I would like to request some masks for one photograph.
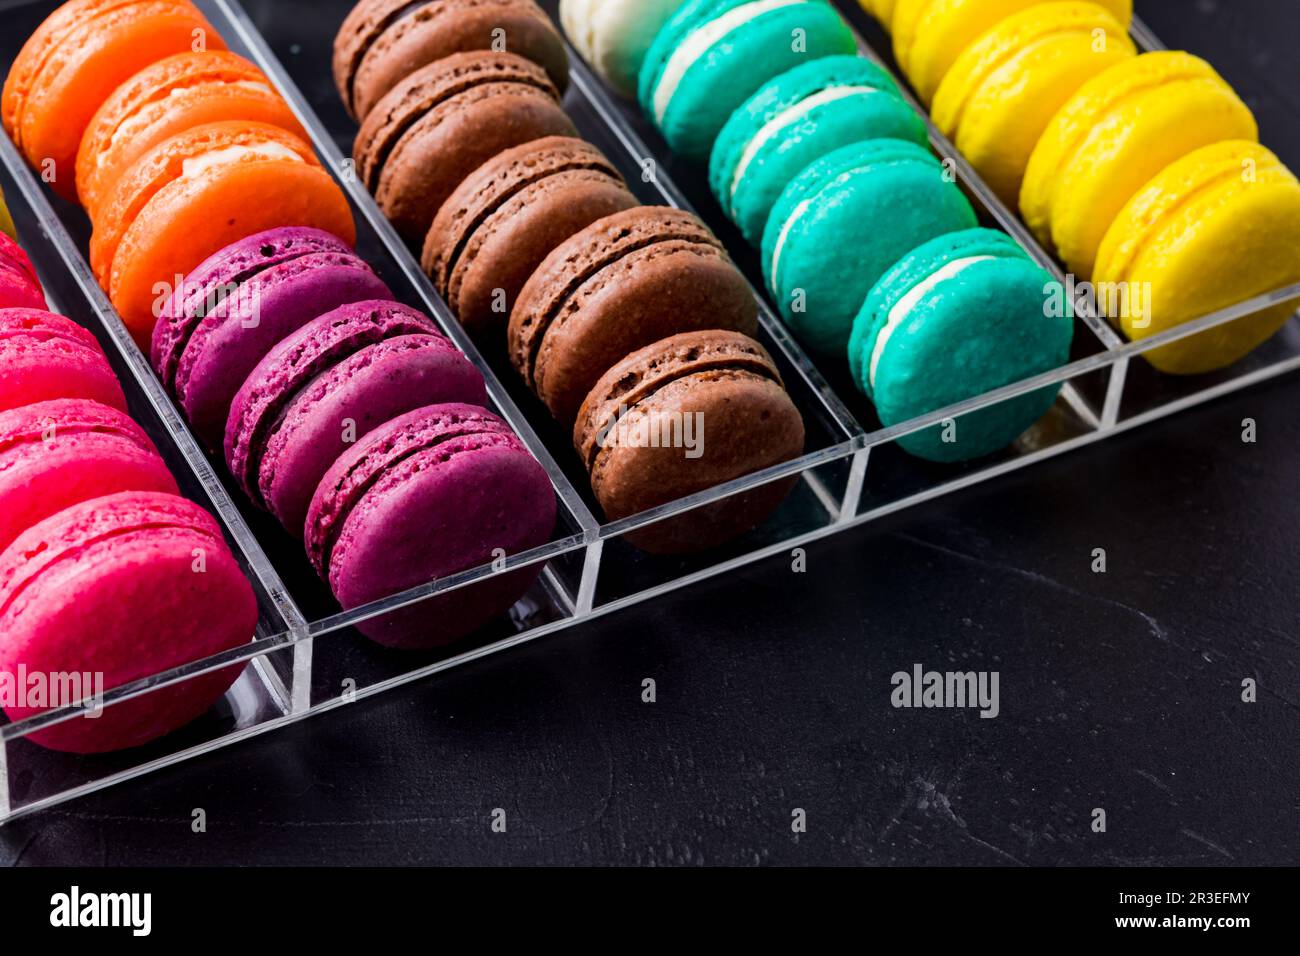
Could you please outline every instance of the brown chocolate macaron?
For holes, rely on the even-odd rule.
[[[478,49],[511,52],[541,65],[562,92],[568,81],[567,54],[556,28],[533,0],[361,0],[348,15],[335,38],[333,62],[334,81],[349,113],[359,121],[364,120],[380,99],[411,72],[454,53]]]
[[[589,470],[592,489],[609,521],[619,520],[790,460],[803,453],[805,434],[802,418],[785,389],[775,363],[761,345],[740,333],[711,330],[674,335],[630,354],[601,377],[582,404],[574,430],[575,446]],[[641,549],[657,553],[679,553],[715,547],[759,525],[778,506],[791,489],[794,479],[784,478],[629,534],[626,539]]]
[[[753,335],[758,327],[755,295],[718,240],[698,218],[686,211],[665,207],[638,207],[599,220],[556,247],[526,283],[511,313],[508,346],[513,366],[563,425],[571,423],[588,392],[604,372],[629,353],[674,334],[705,329],[731,330]]]
[[[471,174],[445,202],[428,234],[421,259],[425,271],[463,325],[475,331],[499,325],[503,332],[512,306],[530,276],[554,248],[591,223],[639,204],[611,163],[597,148],[581,140],[567,137],[547,137],[504,151]]]
[[[470,173],[505,149],[545,136],[576,136],[576,129],[559,104],[559,93],[540,66],[514,54],[478,51],[454,54],[415,71],[383,97],[361,126],[354,147],[354,160],[360,177],[399,232],[410,241],[422,243],[441,205]]]

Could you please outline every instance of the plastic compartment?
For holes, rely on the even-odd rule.
[[[764,343],[775,356],[808,425],[808,450],[801,459],[621,522],[604,524],[567,437],[517,379],[500,348],[479,347],[464,334],[420,271],[415,258],[349,172],[347,161],[356,127],[339,105],[329,68],[332,39],[352,0],[280,0],[250,4],[251,17],[233,0],[197,0],[230,47],[259,63],[298,111],[324,161],[349,192],[358,223],[358,246],[400,298],[431,313],[487,376],[493,405],[514,426],[552,476],[562,516],[552,543],[508,561],[505,569],[542,564],[539,581],[508,615],[450,651],[404,654],[383,650],[355,633],[357,622],[467,586],[503,569],[479,568],[343,613],[314,576],[298,543],[241,498],[218,461],[204,454],[92,278],[83,258],[90,228],[83,214],[46,190],[22,163],[10,141],[0,136],[0,174],[24,238],[57,308],[93,329],[105,344],[131,396],[132,408],[177,472],[185,491],[218,515],[259,594],[263,612],[255,643],[109,693],[111,704],[243,659],[255,662],[221,703],[197,723],[149,747],[105,757],[78,758],[43,750],[24,738],[35,729],[78,716],[64,710],[0,728],[0,822],[559,630],[579,622],[1014,470],[1300,366],[1300,326],[1294,321],[1267,345],[1229,370],[1189,380],[1160,376],[1138,357],[1149,349],[1279,302],[1300,302],[1300,285],[1202,319],[1141,343],[1124,343],[1101,319],[1081,317],[1070,366],[883,430],[838,363],[812,364],[761,296]],[[713,202],[701,171],[675,160],[633,107],[611,96],[574,54],[572,84],[564,104],[582,133],[612,158],[644,201],[695,208],[718,233],[757,289],[762,287],[754,256]],[[898,437],[1046,385],[1064,384],[1054,410],[1012,448],[982,461],[947,467],[920,462],[894,447]],[[688,558],[647,556],[627,540],[639,531],[771,481],[793,481],[794,489],[772,520],[725,548]],[[954,159],[959,179],[988,224],[1002,226],[1058,277],[1061,270],[941,136],[931,131],[936,152]],[[5,70],[27,36],[57,4],[54,0],[0,0],[0,69]],[[840,10],[881,50],[884,37],[852,0],[840,0]],[[1147,49],[1159,44],[1138,22],[1133,33]],[[557,0],[543,0],[553,15]]]

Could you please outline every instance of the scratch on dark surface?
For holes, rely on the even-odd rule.
[[[923,811],[934,810],[940,818],[954,827],[962,838],[995,854],[1004,860],[1019,866],[1026,865],[1023,861],[1005,850],[973,834],[964,820],[953,810],[949,796],[933,782],[918,776],[912,782],[913,794],[909,794],[909,799],[904,806],[911,802],[910,798],[917,791],[921,791],[915,802],[916,809]],[[958,768],[949,786],[960,781],[962,768]]]
[[[37,831],[32,834],[19,848],[9,865],[15,867],[20,865],[24,856],[32,845],[38,840],[41,835],[42,831]]]
[[[1147,771],[1134,769],[1134,773],[1153,784],[1155,786],[1166,793],[1172,795],[1172,790],[1154,775]]]
[[[1230,860],[1235,858],[1225,848],[1186,828],[1182,828],[1179,832],[1185,836],[1203,845],[1220,854]]]
[[[1163,626],[1151,615],[1133,606],[1074,588],[1048,576],[1014,565],[989,560],[902,532],[895,532],[894,536],[913,544],[994,571],[1009,573],[1085,600],[1101,603],[1117,608],[1141,618],[1151,633],[1157,640],[1185,650],[1190,649],[1173,641]]]

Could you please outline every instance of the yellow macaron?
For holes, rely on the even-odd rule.
[[[931,102],[943,78],[965,49],[1005,19],[1045,0],[897,0],[892,22],[893,47],[896,60],[924,102]],[[1095,0],[1127,28],[1132,18],[1132,0]]]
[[[0,230],[11,238],[16,240],[17,238],[15,226],[4,199],[3,193],[0,191]]]
[[[1117,289],[1120,314],[1110,318],[1132,340],[1142,339],[1182,323],[1300,281],[1300,181],[1271,151],[1252,141],[1229,141],[1203,147],[1170,165],[1137,192],[1113,222],[1101,246],[1093,281],[1097,288]],[[1207,330],[1143,354],[1160,371],[1182,374],[1201,373],[1231,365],[1273,335],[1297,309],[1294,302]]]
[[[1152,52],[1118,64],[1083,85],[1052,120],[1031,156],[1020,194],[1020,209],[1027,224],[1044,244],[1055,249],[1070,273],[1085,279],[1091,276],[1100,243],[1114,218],[1135,193],[1169,164],[1201,147],[1227,140],[1258,140],[1258,127],[1250,110],[1207,62],[1183,52]]]
[[[933,101],[932,117],[936,125],[960,150],[1006,204],[1016,203],[1024,172],[1039,138],[1056,112],[1084,82],[1137,53],[1124,25],[1103,7],[1087,2],[1040,3],[1007,18],[963,51],[942,81]]]
[[[895,8],[898,0],[858,0],[864,10],[880,22],[886,29],[890,29]]]

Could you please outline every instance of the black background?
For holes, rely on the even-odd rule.
[[[1300,630],[1295,602],[1300,530],[1300,381],[1290,377],[814,546],[804,575],[779,558],[365,704],[357,705],[0,828],[0,860],[7,864],[384,863],[569,864],[1296,864],[1300,802]],[[1300,16],[1291,0],[1138,0],[1138,10],[1169,45],[1207,55],[1258,113],[1265,141],[1295,165],[1300,161],[1300,74],[1293,47]],[[983,721],[973,712],[893,710],[890,674],[912,667],[999,670],[1002,715]],[[1107,810],[1108,832],[1095,835],[1089,825],[1093,807]],[[1090,573],[1091,551],[1106,548],[1109,573]],[[1242,678],[1258,680],[1258,703],[1240,701]],[[656,679],[658,703],[641,703],[641,680]],[[1258,443],[1242,444],[1242,419],[1258,421]],[[207,811],[208,833],[190,832],[194,808]],[[807,811],[807,833],[791,833],[792,809]],[[490,814],[505,808],[508,832],[491,833]]]

